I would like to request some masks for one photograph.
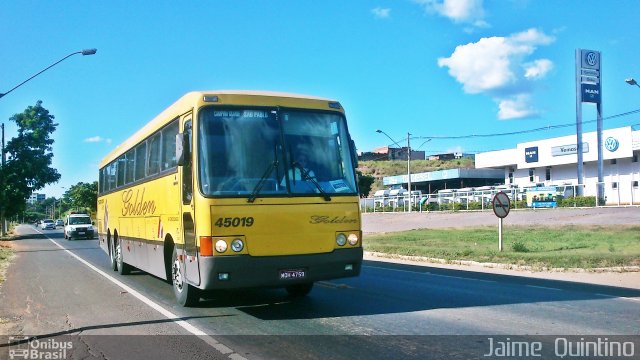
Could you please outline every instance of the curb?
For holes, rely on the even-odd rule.
[[[553,268],[529,266],[511,264],[495,263],[488,263],[466,260],[449,260],[436,258],[432,258],[420,256],[412,256],[365,251],[364,255],[373,258],[395,259],[418,262],[452,265],[475,266],[490,268],[510,270],[534,272],[554,272],[595,273],[613,273],[636,272],[640,272],[640,266],[625,266],[619,267],[597,268],[583,269],[585,268]]]

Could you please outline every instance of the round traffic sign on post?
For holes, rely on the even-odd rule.
[[[496,216],[500,218],[505,218],[509,214],[510,208],[510,200],[507,194],[501,191],[494,196],[492,201],[493,209]]]

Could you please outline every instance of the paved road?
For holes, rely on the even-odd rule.
[[[0,318],[12,321],[6,335],[40,335],[42,339],[69,334],[74,341],[73,358],[134,359],[196,358],[300,359],[430,358],[436,349],[449,352],[452,348],[442,348],[443,341],[455,341],[456,354],[445,353],[451,358],[468,358],[485,352],[486,336],[477,341],[466,338],[435,338],[415,335],[557,334],[629,334],[640,335],[640,290],[558,281],[370,261],[365,261],[361,277],[320,283],[307,298],[292,300],[280,289],[247,290],[206,295],[198,308],[183,308],[175,306],[170,285],[160,279],[141,273],[121,277],[109,269],[107,257],[97,245],[97,240],[63,240],[61,231],[52,231],[40,236],[32,226],[23,226],[18,229],[21,238],[13,242],[18,255],[7,273],[7,280],[0,290]],[[156,335],[138,337],[103,335]],[[0,347],[0,353],[15,345]],[[196,333],[203,336],[175,336]]]

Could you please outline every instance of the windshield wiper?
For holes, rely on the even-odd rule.
[[[247,202],[252,203],[254,202],[260,192],[266,181],[270,176],[274,169],[278,168],[278,161],[276,160],[269,164],[269,165],[265,172],[256,185],[247,200]]]
[[[322,195],[325,201],[331,201],[331,198],[327,192],[323,190],[321,186],[314,177],[311,176],[308,171],[299,163],[295,161],[292,164],[293,167],[299,169],[301,173],[304,180],[309,181],[314,184],[314,185]]]

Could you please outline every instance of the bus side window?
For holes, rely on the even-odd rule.
[[[155,174],[159,173],[160,169],[160,159],[161,153],[160,155],[161,148],[160,150],[161,140],[161,133],[157,133],[148,140],[148,163],[147,176],[155,175]]]
[[[161,171],[173,168],[177,166],[176,151],[176,136],[178,133],[178,121],[174,121],[163,130],[162,131],[162,150],[161,167]]]
[[[135,179],[136,181],[144,178],[145,176],[146,153],[146,142],[142,142],[141,144],[136,147],[135,166]]]

